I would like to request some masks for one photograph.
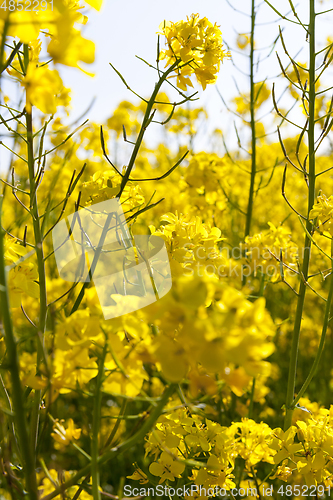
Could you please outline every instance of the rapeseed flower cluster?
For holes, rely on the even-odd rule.
[[[199,415],[195,407],[188,409],[171,410],[165,415],[159,418],[155,428],[148,436],[145,446],[147,456],[152,457],[148,472],[159,478],[159,485],[167,480],[169,484],[173,484],[175,480],[186,476],[192,483],[206,488],[217,486],[229,491],[236,486],[236,462],[241,458],[244,462],[244,470],[247,476],[244,482],[252,480],[254,469],[264,463],[275,465],[270,479],[278,478],[283,481],[293,484],[303,480],[307,487],[323,484],[326,488],[332,485],[332,418],[333,406],[328,410],[322,409],[317,416],[298,421],[285,432],[280,428],[272,428],[264,422],[256,423],[253,419],[244,418],[226,427]],[[138,468],[130,478],[144,482],[143,478],[147,478],[145,472]],[[264,486],[264,480],[256,486]]]
[[[183,90],[187,90],[188,86],[193,87],[190,77],[193,73],[197,80],[201,85],[204,91],[207,85],[216,81],[220,65],[224,58],[230,55],[223,48],[222,35],[221,31],[217,25],[213,25],[207,18],[200,18],[198,14],[193,14],[187,20],[176,23],[168,22],[164,21],[160,26],[161,34],[165,35],[168,48],[160,54],[160,59],[167,59],[166,64],[171,66],[178,58],[181,62],[176,69],[177,81],[177,86]]]

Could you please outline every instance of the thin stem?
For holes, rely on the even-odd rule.
[[[27,425],[23,394],[20,378],[20,371],[16,340],[14,336],[11,317],[4,256],[4,245],[3,241],[5,232],[2,229],[1,220],[3,195],[0,195],[0,312],[5,333],[4,339],[6,344],[7,358],[6,362],[11,379],[12,397],[12,402],[14,414],[14,420],[21,451],[23,463],[23,470],[26,488],[29,494],[29,500],[38,500],[36,474],[34,464],[33,454],[28,435],[28,425]]]
[[[256,377],[253,377],[251,392],[249,408],[248,414],[248,418],[251,419],[253,418],[254,398],[255,393]],[[261,274],[260,281],[260,287],[258,297],[262,297],[264,295],[265,285],[265,274]]]
[[[151,112],[155,102],[158,93],[163,83],[167,78],[170,73],[179,65],[179,58],[168,69],[168,70],[163,73],[158,82],[155,86],[155,88],[147,104],[147,106],[138,137],[137,137],[134,148],[125,173],[122,179],[119,193],[116,195],[119,199],[129,179],[132,170],[144,136],[145,131],[147,127],[151,121],[152,117]]]
[[[103,448],[104,450],[108,448],[112,443],[115,436],[119,428],[122,419],[131,419],[132,416],[125,416],[125,412],[127,404],[127,400],[124,399],[121,406],[118,417],[112,415],[111,419],[112,418],[118,419],[117,420],[110,434],[105,443]],[[134,418],[141,418],[137,415],[135,415]]]
[[[300,282],[298,299],[295,318],[291,349],[286,398],[286,412],[284,426],[286,431],[291,426],[292,420],[294,395],[296,380],[297,363],[299,340],[306,289],[306,283],[308,278],[311,244],[311,240],[308,235],[312,230],[312,224],[309,219],[309,213],[313,206],[315,199],[315,140],[314,136],[315,126],[315,62],[316,58],[315,53],[315,0],[309,0],[310,13],[309,30],[309,57],[310,61],[309,70],[309,95],[308,140],[309,162],[309,173],[308,177],[309,181],[308,190],[308,216],[306,224],[307,231],[305,235],[304,252],[302,271],[303,278]]]
[[[252,419],[253,415],[254,397],[255,391],[255,387],[256,379],[254,376],[253,378],[251,391],[250,402],[248,414],[248,418],[251,419]]]
[[[35,178],[34,146],[33,141],[33,135],[32,114],[27,112],[26,115],[27,137],[28,167],[29,172],[30,194],[30,208],[32,216],[35,241],[35,246],[37,261],[40,298],[39,324],[37,334],[40,338],[42,342],[37,342],[37,362],[36,371],[38,374],[41,361],[43,357],[44,335],[46,323],[47,307],[46,282],[46,277],[43,246],[43,241],[38,210],[37,192]],[[35,390],[34,404],[33,406],[30,425],[31,427],[31,442],[34,450],[37,443],[38,430],[39,422],[40,404],[42,394],[42,390]]]
[[[100,478],[98,465],[99,447],[99,432],[101,416],[101,407],[102,395],[101,388],[103,380],[104,368],[104,363],[107,350],[107,342],[105,338],[105,343],[100,361],[98,373],[96,381],[96,389],[94,395],[93,418],[91,449],[91,466],[92,488],[92,492],[94,500],[101,500],[100,489]]]
[[[99,259],[107,233],[108,232],[110,223],[113,216],[112,211],[107,217],[97,248],[96,248],[93,260],[85,282],[82,287],[79,293],[71,310],[70,315],[72,315],[78,308],[84,296],[85,290],[90,283],[89,278],[92,279],[93,275]]]
[[[3,58],[4,60],[5,48],[5,44],[9,27],[9,19],[7,19],[6,21],[5,19],[4,25],[2,29],[2,36],[0,50],[0,75],[6,68],[6,62],[3,66],[2,64]]]
[[[252,218],[253,206],[254,190],[256,171],[256,142],[255,119],[255,102],[256,96],[255,96],[254,73],[254,41],[255,19],[256,15],[255,10],[255,0],[252,0],[251,17],[251,36],[250,59],[250,112],[251,118],[250,122],[251,128],[251,146],[252,150],[251,155],[251,177],[249,195],[246,219],[245,237],[250,234],[251,222]]]
[[[300,23],[296,21],[294,21],[288,18],[279,12],[268,0],[264,0],[265,3],[270,6],[271,9],[281,18],[290,22],[294,24],[300,25]]]
[[[330,277],[330,282],[329,293],[326,305],[324,319],[320,341],[316,355],[313,364],[309,373],[306,379],[296,397],[292,403],[292,408],[295,408],[296,405],[305,392],[315,374],[319,364],[320,360],[324,347],[327,329],[330,317],[331,306],[332,302],[333,294],[333,273],[331,270]],[[331,241],[331,265],[333,265],[333,238]]]

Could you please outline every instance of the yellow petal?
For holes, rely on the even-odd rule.
[[[164,472],[164,468],[162,465],[155,462],[154,462],[150,464],[149,469],[150,473],[155,476],[162,476],[163,472]]]
[[[88,4],[92,7],[99,11],[102,5],[103,0],[86,0],[87,5]]]

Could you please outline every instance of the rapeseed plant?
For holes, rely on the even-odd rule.
[[[309,62],[300,63],[290,57],[281,30],[276,34],[291,65],[279,60],[289,95],[297,99],[302,111],[293,121],[291,110],[284,113],[268,80],[255,82],[257,2],[251,0],[250,33],[237,35],[238,50],[248,51],[250,66],[249,91],[236,96],[232,103],[243,125],[250,128],[250,140],[245,149],[236,127],[239,149],[220,155],[213,151],[196,151],[196,135],[201,121],[208,118],[204,108],[191,105],[197,99],[196,82],[204,89],[215,82],[222,62],[229,64],[229,45],[224,48],[221,27],[196,13],[179,22],[162,21],[159,31],[156,83],[151,96],[139,98],[116,68],[115,72],[135,95],[133,102],[123,100],[103,124],[83,123],[74,132],[62,123],[69,110],[70,92],[61,79],[61,64],[78,68],[94,61],[94,43],[82,37],[80,26],[87,22],[78,1],[55,0],[39,13],[0,8],[0,67],[20,89],[23,104],[19,108],[8,95],[1,105],[1,124],[14,140],[10,169],[1,179],[0,212],[0,442],[1,466],[0,493],[3,497],[51,500],[55,498],[123,498],[125,481],[141,486],[185,487],[183,498],[208,498],[210,488],[222,488],[233,498],[244,496],[236,489],[250,487],[259,498],[312,494],[330,497],[333,480],[333,407],[330,400],[333,378],[331,365],[332,237],[332,156],[330,150],[318,150],[330,138],[333,106],[325,91],[324,72],[331,64],[332,41],[316,52],[316,24],[320,14],[314,0],[309,0],[309,23],[301,21],[292,2],[293,22],[300,25],[309,41]],[[80,209],[92,211],[95,204],[118,198],[131,237],[144,234],[151,243],[158,236],[165,244],[170,261],[172,288],[165,296],[143,308],[106,321],[92,281],[68,283],[59,276],[51,234],[59,222]],[[271,142],[258,113],[269,101],[281,121]],[[152,147],[146,137],[146,129],[156,120],[166,127],[159,145]],[[124,272],[123,288],[111,296],[136,304],[141,292],[126,294],[128,280]],[[129,159],[124,157],[121,140],[133,146]],[[265,1],[281,20],[286,18],[271,2]],[[87,4],[99,10],[102,0],[87,0]],[[293,136],[284,124],[296,125],[298,136]],[[141,251],[136,247],[130,265],[134,265]],[[178,99],[173,99],[164,90],[170,87]],[[172,149],[168,137],[178,138]]]

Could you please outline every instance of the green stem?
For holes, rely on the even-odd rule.
[[[255,96],[254,73],[254,42],[255,20],[256,15],[255,10],[255,0],[252,0],[251,15],[251,34],[250,57],[250,113],[251,117],[250,121],[251,127],[251,175],[249,195],[246,219],[245,237],[249,235],[251,226],[253,207],[254,190],[256,171],[256,141],[255,118]]]
[[[119,193],[116,195],[119,199],[129,179],[132,170],[144,136],[144,134],[152,118],[151,113],[154,104],[158,93],[163,83],[167,78],[172,71],[179,65],[179,58],[168,68],[168,70],[163,73],[158,82],[155,86],[155,88],[147,104],[147,106],[140,130],[137,138],[135,144],[130,160],[125,173],[122,180]]]
[[[108,215],[99,240],[89,272],[85,282],[82,287],[79,293],[71,310],[70,315],[72,315],[78,308],[84,296],[85,289],[90,285],[90,281],[88,279],[92,280],[94,272],[97,266],[98,260],[103,248],[104,242],[108,232],[111,220],[113,217],[114,213],[112,212],[108,214]]]
[[[132,170],[146,130],[152,119],[151,112],[161,86],[170,74],[179,64],[179,59],[167,69],[160,78],[147,104],[146,110],[138,136],[128,165],[125,173],[122,178],[119,194],[117,194],[117,198],[120,198],[122,193],[125,188],[130,176]],[[78,308],[84,296],[85,289],[89,286],[90,282],[85,282],[81,289],[79,294],[70,313],[71,316]],[[96,267],[99,256],[103,246],[99,244],[96,251],[93,263],[91,267],[92,273],[94,267]],[[104,228],[101,238],[102,241],[104,232]]]
[[[1,375],[0,376],[0,393],[4,401],[6,401],[6,406],[10,413],[14,413],[12,411],[12,407],[10,399],[8,393]],[[15,447],[18,454],[19,459],[21,459],[20,449],[19,448],[15,431],[15,426],[12,417],[10,417],[10,426],[12,431]]]
[[[251,419],[253,418],[254,397],[255,391],[256,377],[253,377],[251,392],[249,408],[248,414],[248,418]],[[265,279],[266,275],[262,273],[260,277],[260,286],[259,293],[258,297],[262,297],[264,295],[265,285]]]
[[[308,278],[311,244],[311,240],[307,233],[311,234],[312,229],[312,225],[308,216],[306,224],[307,232],[305,236],[303,265],[302,268],[302,278],[300,283],[291,348],[286,400],[286,412],[284,425],[285,431],[291,426],[293,410],[294,410],[293,404],[295,388],[299,340],[306,289],[306,282]],[[309,115],[308,132],[309,172],[308,199],[308,215],[314,204],[315,198],[315,139],[314,135],[315,129],[315,62],[316,58],[315,53],[315,0],[309,0],[310,14],[309,31],[308,29],[309,39],[309,58],[310,62],[309,69]]]
[[[40,297],[39,326],[37,333],[39,339],[37,339],[37,360],[36,373],[39,373],[40,364],[43,358],[44,340],[44,336],[46,323],[47,307],[46,282],[46,277],[43,246],[43,241],[38,210],[37,191],[35,178],[33,132],[32,117],[31,113],[26,112],[27,140],[28,165],[30,192],[30,210],[32,215],[37,262]],[[42,394],[41,390],[35,390],[35,395],[31,418],[31,443],[34,449],[36,448],[38,432],[40,409],[40,403]]]
[[[25,478],[25,483],[29,496],[29,500],[38,500],[36,475],[32,450],[28,436],[28,429],[24,405],[24,401],[20,378],[20,372],[17,345],[14,335],[12,324],[5,267],[4,248],[3,240],[5,234],[2,228],[1,220],[3,195],[0,195],[0,311],[5,333],[4,341],[5,340],[7,355],[7,364],[11,379],[12,402],[14,413],[14,420],[20,447],[23,463],[23,471]]]
[[[100,487],[100,479],[98,463],[99,449],[99,432],[101,416],[101,409],[102,393],[101,388],[103,380],[104,370],[104,363],[107,350],[107,342],[105,339],[105,344],[103,349],[103,353],[100,361],[98,373],[96,381],[96,390],[94,395],[93,418],[92,432],[91,451],[91,467],[92,487],[92,491],[94,500],[101,500]]]
[[[5,53],[5,46],[7,35],[7,34],[9,27],[9,22],[8,18],[7,18],[4,23],[4,25],[2,29],[1,39],[0,52],[0,76],[5,69],[6,69],[6,64],[4,63],[3,65],[3,61]]]
[[[293,401],[291,405],[293,409],[305,392],[317,370],[319,363],[324,347],[329,320],[333,295],[333,269],[330,276],[330,282],[329,293],[326,305],[324,319],[321,336],[317,352],[313,364],[309,373],[306,379],[296,397]],[[331,241],[331,267],[333,268],[333,238]]]
[[[251,393],[250,402],[248,414],[248,418],[251,419],[252,419],[253,415],[254,397],[255,389],[256,378],[254,376],[253,379]]]
[[[108,448],[112,443],[115,436],[119,428],[121,422],[124,417],[126,409],[127,404],[127,400],[123,400],[122,405],[120,409],[118,417],[113,417],[117,419],[113,428],[108,438],[105,443],[103,448],[104,450]]]
[[[166,388],[159,402],[151,412],[149,416],[137,432],[127,440],[118,446],[113,448],[98,458],[98,464],[100,465],[104,464],[110,460],[116,458],[118,458],[119,454],[126,452],[140,441],[142,441],[146,435],[151,429],[160,415],[165,405],[167,404],[168,400],[176,390],[177,386],[176,384],[172,384]],[[89,473],[91,469],[91,464],[89,463],[79,471],[70,479],[57,488],[51,493],[42,498],[41,500],[51,500],[62,492],[66,491],[70,487],[76,484],[81,478]]]

